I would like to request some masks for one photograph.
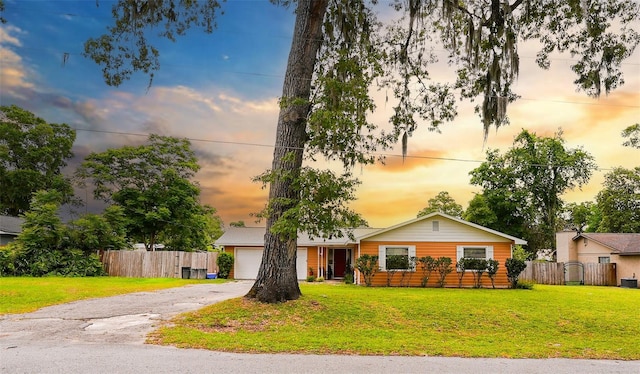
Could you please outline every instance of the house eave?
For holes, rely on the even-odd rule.
[[[363,235],[358,238],[358,243],[365,239],[367,239],[399,228],[405,226],[428,219],[433,217],[438,216],[457,222],[494,235],[511,240],[517,245],[526,245],[527,241],[489,228],[455,217],[439,212],[435,212],[427,215],[410,220],[396,225]]]

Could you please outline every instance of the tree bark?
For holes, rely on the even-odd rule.
[[[273,178],[270,185],[268,215],[266,224],[265,245],[261,264],[256,281],[246,297],[253,298],[266,303],[274,303],[298,299],[301,295],[297,279],[296,262],[297,240],[297,230],[291,230],[286,233],[271,233],[271,227],[287,210],[295,206],[301,197],[294,184],[300,173],[306,139],[306,122],[310,109],[309,103],[313,74],[318,52],[322,43],[322,27],[329,0],[299,0],[297,4],[294,34],[286,71],[281,102],[272,167]]]

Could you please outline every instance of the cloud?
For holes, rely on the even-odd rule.
[[[19,28],[11,25],[0,25],[0,44],[10,44],[16,46],[22,46],[21,41],[16,37],[10,34],[18,33],[19,34],[25,33]]]
[[[386,157],[384,164],[379,163],[372,167],[373,168],[381,172],[394,173],[402,173],[410,171],[417,168],[426,167],[442,162],[447,156],[447,152],[442,150],[434,149],[421,149],[414,152],[408,151],[408,155],[404,158],[397,154]]]
[[[2,63],[2,67],[0,70],[0,81],[2,85],[3,96],[10,94],[19,98],[25,98],[29,95],[26,91],[33,89],[33,83],[27,79],[30,73],[23,61],[21,56],[12,50],[11,46],[21,47],[23,45],[16,34],[23,34],[22,30],[16,27],[4,25],[0,25],[0,60]]]

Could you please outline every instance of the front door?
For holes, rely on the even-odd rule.
[[[346,264],[346,249],[342,248],[341,250],[337,248],[333,250],[334,254],[334,263],[333,276],[342,278],[345,274]]]

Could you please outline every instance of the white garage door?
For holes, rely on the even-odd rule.
[[[235,250],[234,279],[255,279],[256,277],[261,263],[263,250],[254,248],[236,248]],[[296,265],[297,269],[298,279],[306,279],[307,267],[307,248],[299,248],[297,252],[297,260]]]

